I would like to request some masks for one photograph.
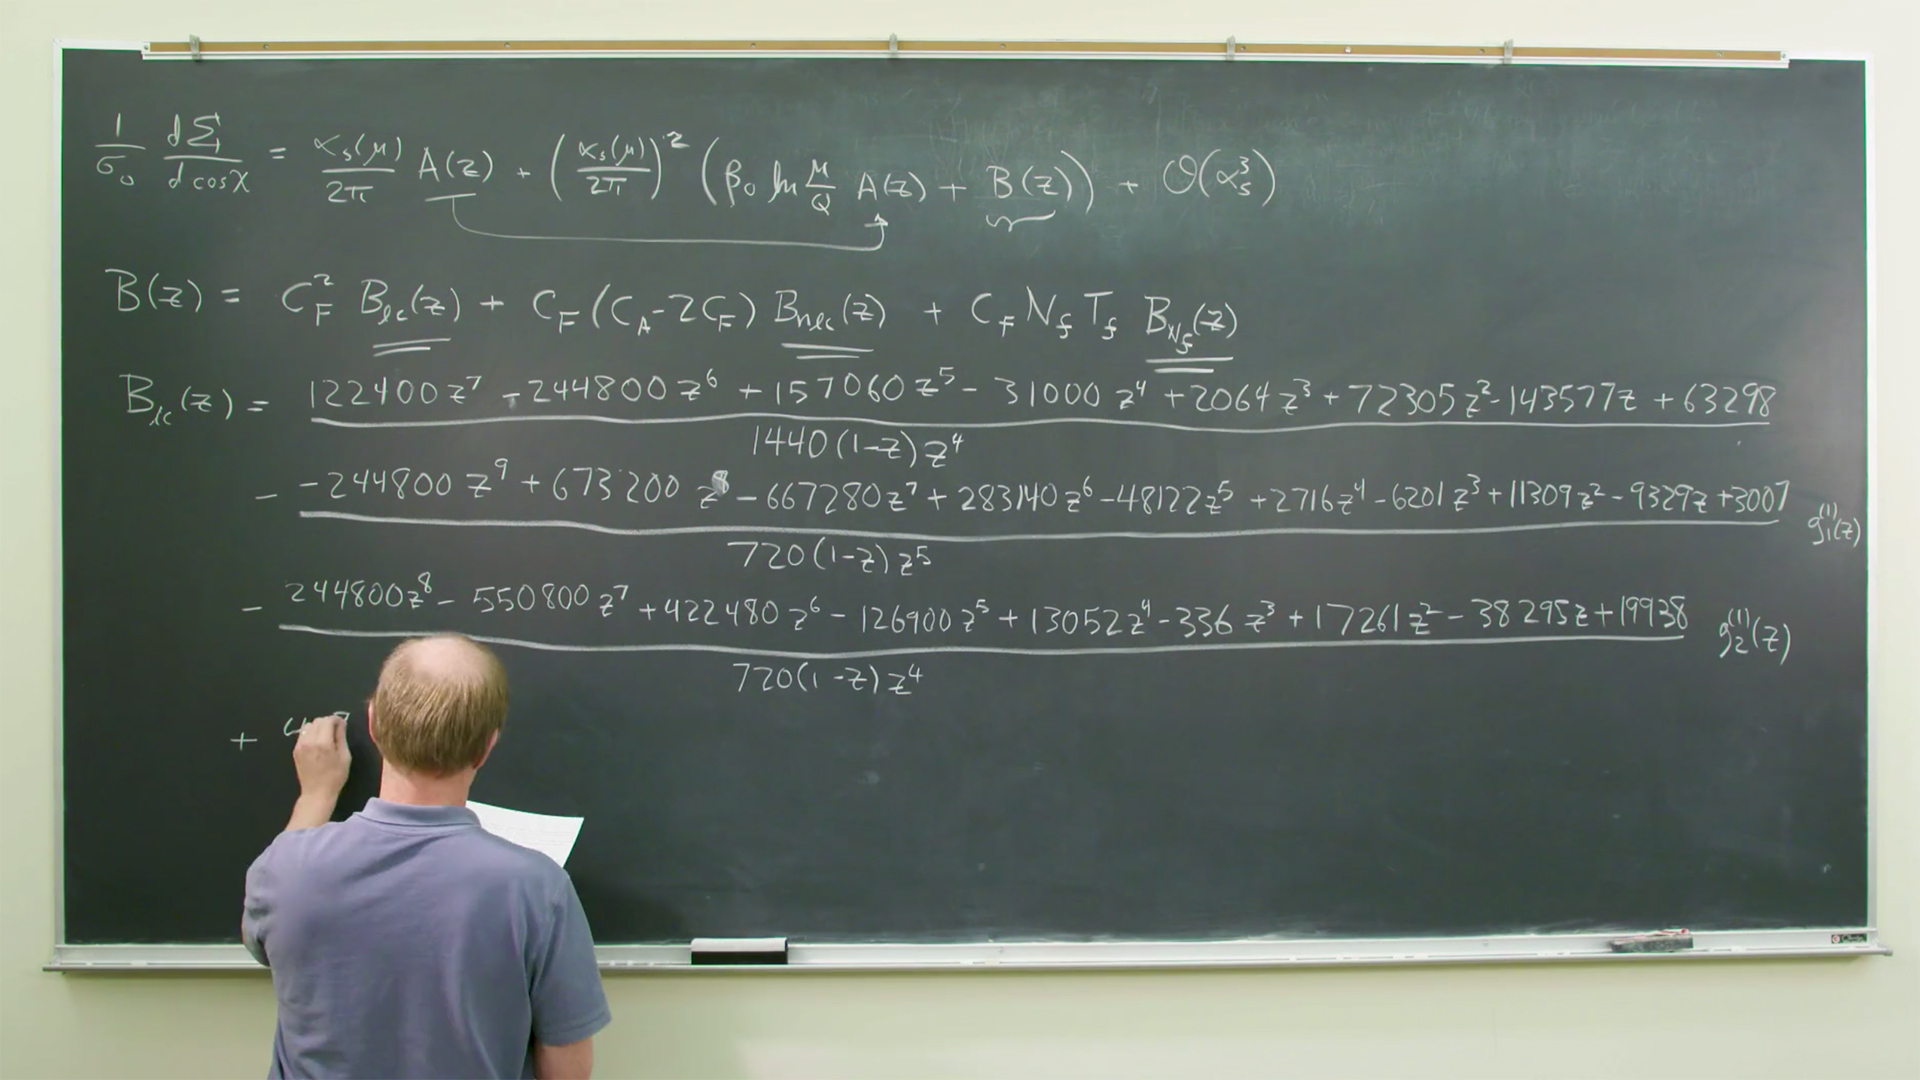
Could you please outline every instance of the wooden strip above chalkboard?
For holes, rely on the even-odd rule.
[[[914,40],[857,39],[781,40],[528,40],[199,42],[200,56],[223,58],[269,55],[437,54],[510,53],[760,53],[907,54],[959,56],[1030,55],[1163,55],[1169,57],[1226,57],[1230,46],[1235,57],[1277,59],[1349,59],[1563,63],[1567,62],[1735,65],[1784,65],[1787,54],[1777,50],[1693,49],[1648,49],[1490,45],[1449,45],[1225,42]],[[194,56],[193,42],[149,42],[144,50],[151,58],[178,59]]]

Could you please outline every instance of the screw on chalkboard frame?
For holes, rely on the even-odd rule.
[[[189,35],[188,42],[191,59],[195,62],[199,62],[203,60],[201,49],[201,38],[197,35]]]

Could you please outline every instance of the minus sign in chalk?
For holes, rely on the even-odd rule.
[[[831,613],[831,617],[837,619],[842,619],[846,618],[846,615],[842,613]]]
[[[978,388],[972,387],[965,387],[967,388],[962,388],[962,392],[971,393],[978,392]]]
[[[254,497],[256,501],[273,499],[278,497],[277,493],[258,495]]]
[[[758,500],[759,496],[747,495],[743,495],[735,497],[737,501],[748,502],[753,502]]]
[[[304,482],[298,485],[303,488],[310,488],[319,486],[319,482]]]
[[[450,599],[438,601],[438,606],[444,606],[455,603],[456,600]]]
[[[264,609],[260,606],[252,606],[248,607],[242,607],[242,612],[257,612]]]

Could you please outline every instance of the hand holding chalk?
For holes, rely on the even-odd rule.
[[[350,757],[345,738],[345,720],[338,716],[324,716],[302,724],[293,752],[295,768],[300,784],[302,798],[323,798],[331,805],[345,783],[349,772]]]

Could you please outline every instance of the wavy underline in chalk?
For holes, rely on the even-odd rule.
[[[1492,427],[1548,429],[1725,429],[1770,426],[1770,421],[1706,422],[1565,422],[1505,420],[1347,421],[1259,428],[1233,428],[1102,417],[1057,417],[1002,421],[947,422],[898,420],[850,416],[821,416],[776,412],[738,412],[686,417],[615,417],[592,414],[517,415],[435,420],[352,421],[316,416],[309,418],[312,423],[338,428],[367,429],[452,427],[507,423],[596,423],[627,426],[676,425],[743,420],[771,420],[810,423],[866,424],[894,428],[927,428],[973,430],[1022,428],[1061,424],[1118,426],[1225,435],[1268,435],[1350,428]]]
[[[927,543],[996,543],[1127,539],[1158,540],[1232,539],[1292,535],[1412,536],[1445,535],[1482,535],[1590,528],[1646,527],[1764,527],[1779,524],[1779,519],[1745,521],[1722,520],[1654,519],[1610,521],[1581,521],[1450,528],[1345,528],[1308,526],[1172,532],[1111,531],[985,535],[954,535],[776,525],[719,525],[625,528],[564,519],[525,520],[420,518],[358,514],[344,511],[300,510],[300,518],[345,521],[370,524],[479,528],[569,529],[623,537],[664,537],[698,535],[795,535]]]
[[[459,201],[476,193],[429,197],[426,202],[445,201],[450,205],[454,225],[468,234],[496,239],[526,241],[678,245],[706,245],[798,248],[863,253],[879,252],[885,242],[887,222],[878,215],[864,227],[878,229],[878,238],[870,246],[786,240],[715,238],[689,238],[508,234],[478,229],[465,225],[458,217]]]
[[[1313,641],[1272,641],[1123,647],[1031,648],[996,646],[942,645],[834,652],[782,650],[690,643],[607,645],[573,645],[487,635],[468,635],[485,644],[553,652],[601,653],[694,652],[771,659],[822,661],[873,659],[938,654],[1029,656],[1116,656],[1150,654],[1328,648],[1482,646],[1588,642],[1651,644],[1685,641],[1685,634],[1657,635],[1584,634],[1481,638],[1340,639]],[[444,632],[439,630],[352,630],[321,628],[298,624],[278,624],[280,631],[343,638],[406,639]]]

